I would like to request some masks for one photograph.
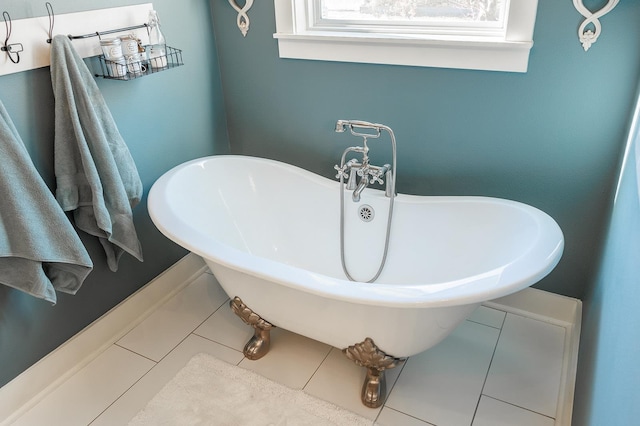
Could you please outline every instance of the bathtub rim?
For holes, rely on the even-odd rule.
[[[394,307],[443,307],[477,303],[505,296],[535,284],[551,272],[560,261],[564,247],[564,237],[558,224],[546,213],[530,205],[502,198],[478,196],[419,196],[398,193],[399,197],[418,198],[428,201],[477,201],[503,203],[526,210],[538,221],[542,221],[552,228],[552,233],[560,240],[546,256],[546,264],[541,268],[528,267],[528,271],[519,278],[505,284],[513,273],[511,266],[526,255],[531,255],[531,247],[508,264],[484,273],[452,281],[440,283],[400,285],[394,284],[353,282],[348,280],[329,276],[247,253],[204,236],[185,224],[171,212],[165,190],[172,177],[187,167],[221,159],[267,163],[304,176],[323,185],[330,185],[334,182],[311,171],[273,159],[241,155],[214,155],[198,158],[179,164],[165,173],[152,185],[147,200],[149,214],[154,224],[162,234],[184,248],[204,258],[235,270],[263,279],[277,282],[288,287],[327,298],[372,305]],[[539,243],[533,247],[542,250]],[[553,238],[547,236],[547,240],[558,240]]]

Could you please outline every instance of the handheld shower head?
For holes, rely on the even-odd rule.
[[[345,120],[339,119],[336,124],[335,131],[341,133],[349,130],[352,135],[356,136],[360,136],[366,139],[369,138],[376,138],[380,137],[381,130],[386,130],[391,131],[388,127],[383,125],[359,120]],[[375,131],[375,133],[366,133],[361,131],[360,129],[370,129]]]

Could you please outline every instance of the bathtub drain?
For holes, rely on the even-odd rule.
[[[359,215],[361,219],[365,222],[370,222],[374,219],[375,213],[373,208],[369,205],[362,205],[359,210]]]

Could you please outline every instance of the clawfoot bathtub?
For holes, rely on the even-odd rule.
[[[363,401],[370,406],[379,406],[384,400],[384,370],[439,343],[482,302],[516,292],[539,281],[553,269],[563,253],[563,234],[553,218],[530,206],[502,199],[479,197],[429,197],[397,194],[386,265],[375,283],[361,283],[375,271],[382,255],[386,228],[388,199],[381,190],[367,188],[357,204],[349,197],[345,204],[345,259],[356,281],[348,281],[342,270],[339,245],[339,183],[304,170],[272,160],[242,156],[216,156],[192,160],[167,172],[153,185],[148,198],[150,217],[161,232],[183,247],[203,257],[229,297],[234,311],[257,331],[244,352],[253,360],[265,355],[269,345],[268,330],[275,325],[344,350],[347,356],[368,369],[368,378],[363,387]]]

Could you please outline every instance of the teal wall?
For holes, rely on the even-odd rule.
[[[543,209],[558,221],[566,236],[566,250],[559,266],[537,287],[570,296],[581,297],[595,270],[611,193],[635,87],[640,75],[640,39],[637,35],[637,24],[640,20],[640,1],[623,1],[602,22],[604,32],[587,54],[576,39],[581,18],[570,0],[540,0],[529,71],[525,74],[278,59],[277,42],[271,37],[275,30],[273,1],[255,2],[249,14],[252,28],[244,39],[235,25],[235,12],[225,1],[212,2],[232,152],[279,159],[331,177],[344,147],[360,143],[357,139],[333,132],[336,119],[360,119],[384,123],[394,128],[398,141],[398,191],[428,195],[485,195],[515,199]]]
[[[631,133],[629,151],[622,174],[619,190],[613,204],[613,211],[600,270],[594,285],[587,292],[584,302],[584,316],[579,365],[580,376],[576,387],[575,418],[574,424],[588,426],[610,425],[614,426],[637,424],[640,417],[640,404],[638,387],[640,383],[640,264],[640,204],[637,161],[640,157],[640,126]],[[640,120],[640,100],[637,115]]]
[[[588,53],[583,52],[575,34],[581,19],[570,1],[540,0],[529,72],[519,74],[278,59],[272,1],[256,1],[250,12],[251,30],[244,39],[235,25],[236,14],[226,1],[211,1],[213,23],[207,0],[154,1],[170,44],[183,49],[186,66],[127,83],[99,80],[99,84],[139,168],[146,192],[159,175],[174,165],[197,156],[229,152],[276,158],[330,177],[344,147],[359,141],[331,131],[338,117],[383,122],[396,130],[399,148],[399,191],[427,195],[484,195],[511,198],[539,207],[558,220],[566,236],[566,250],[560,265],[537,287],[586,300],[576,404],[575,425],[628,424],[638,417],[637,404],[629,398],[636,394],[638,349],[630,343],[638,340],[639,320],[632,307],[638,304],[638,208],[632,165],[627,169],[609,228],[613,193],[640,74],[639,1],[623,1],[602,20],[603,35]],[[0,285],[0,385],[4,384],[186,254],[159,234],[150,222],[144,201],[134,212],[146,260],[142,264],[125,255],[118,273],[108,271],[97,241],[84,238],[96,267],[77,296],[60,295],[56,307]],[[0,77],[0,95],[44,178],[52,188],[53,103],[48,68]],[[125,0],[59,0],[53,3],[57,14],[139,3]],[[8,0],[2,6],[16,19],[46,15],[43,2]],[[622,414],[618,423],[608,421],[615,410]],[[601,5],[601,0],[587,0],[588,7]],[[600,268],[601,250],[608,234]]]
[[[203,0],[155,0],[154,5],[160,15],[169,45],[183,49],[184,66],[128,82],[97,80],[101,90],[138,167],[146,194],[155,180],[168,169],[184,161],[201,156],[229,152],[216,49],[208,2]],[[0,287],[0,387],[78,332],[186,254],[184,250],[171,243],[156,230],[148,216],[145,199],[134,210],[135,223],[143,248],[144,264],[126,254],[122,256],[118,273],[108,271],[102,249],[95,238],[83,238],[96,267],[76,296],[58,294],[58,304],[54,306],[5,286]],[[49,67],[0,77],[0,97],[14,121],[37,167],[50,187],[54,188],[53,165],[53,101]],[[52,3],[57,14],[135,4],[144,1],[74,0],[57,0]],[[44,1],[4,0],[2,6],[15,19],[46,15]],[[57,28],[55,32],[66,33],[64,28]]]

